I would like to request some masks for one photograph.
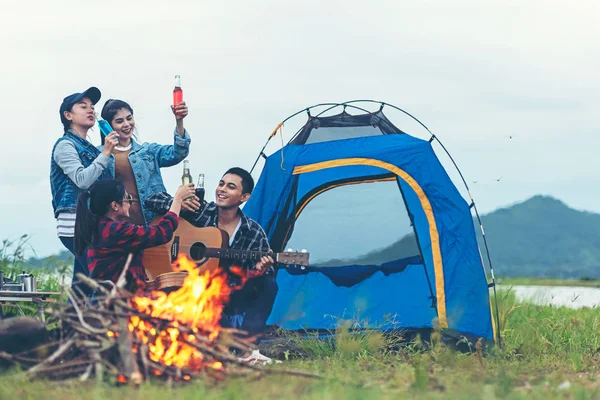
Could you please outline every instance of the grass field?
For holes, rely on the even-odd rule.
[[[587,308],[577,310],[520,303],[510,291],[498,291],[498,301],[504,348],[492,348],[484,354],[479,350],[469,354],[458,353],[441,343],[439,334],[433,334],[430,347],[415,341],[399,349],[392,340],[375,333],[353,336],[345,327],[338,330],[337,341],[293,336],[287,337],[304,355],[300,358],[289,357],[283,364],[271,367],[272,373],[258,377],[232,378],[220,384],[198,381],[171,387],[159,382],[147,383],[138,388],[115,386],[113,382],[95,383],[74,381],[57,383],[38,380],[25,381],[17,370],[10,370],[0,373],[0,399],[125,399],[129,400],[200,399],[330,399],[347,398],[356,399],[403,398],[444,399],[587,399],[600,398],[600,310]],[[281,372],[286,369],[303,370],[320,374],[322,379],[294,377]],[[60,288],[60,275],[49,273],[41,284],[53,289]]]
[[[584,309],[576,310],[518,303],[510,292],[500,292],[499,299],[504,345],[503,349],[493,348],[484,357],[478,350],[472,354],[460,354],[439,342],[439,335],[434,334],[431,346],[425,348],[418,341],[396,350],[390,341],[377,333],[359,336],[350,334],[343,328],[339,330],[337,342],[290,336],[289,340],[302,350],[304,357],[297,359],[288,359],[281,365],[271,367],[274,373],[259,377],[230,379],[217,385],[198,381],[181,386],[168,387],[158,382],[148,383],[139,388],[117,387],[110,381],[103,384],[73,382],[59,383],[40,381],[24,381],[16,370],[5,372],[0,382],[0,399],[140,399],[149,400],[171,398],[183,399],[212,398],[218,399],[309,398],[319,399],[356,398],[414,398],[491,399],[496,398],[583,399],[600,398],[600,309]],[[322,375],[323,379],[304,378],[289,376],[276,372],[286,368],[310,371]]]

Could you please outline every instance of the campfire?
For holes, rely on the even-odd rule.
[[[0,354],[1,357],[20,365],[28,376],[54,379],[78,378],[83,381],[93,376],[100,382],[108,375],[117,383],[138,384],[152,377],[170,382],[178,381],[183,382],[199,378],[222,381],[226,376],[256,374],[274,371],[306,376],[315,376],[301,372],[272,369],[240,362],[232,350],[242,353],[250,347],[254,339],[239,330],[223,328],[220,324],[223,309],[235,287],[229,286],[227,273],[222,270],[205,271],[183,256],[174,265],[187,275],[181,287],[169,293],[158,291],[132,294],[123,289],[127,267],[116,285],[111,283],[108,287],[84,276],[79,276],[82,282],[97,292],[91,304],[82,291],[67,289],[71,304],[63,304],[49,311],[60,324],[60,340],[19,354]],[[231,269],[237,274],[244,280],[241,270]]]
[[[195,264],[184,257],[176,264],[180,270],[188,273],[182,287],[168,294],[160,291],[153,292],[148,296],[134,296],[130,302],[133,307],[146,316],[132,315],[129,320],[128,328],[143,345],[147,345],[149,359],[166,367],[173,366],[185,371],[197,372],[207,368],[218,371],[223,370],[223,362],[199,349],[199,344],[214,342],[221,332],[220,321],[223,309],[233,288],[228,285],[227,275],[220,270],[202,272]],[[242,278],[241,271],[232,270]]]

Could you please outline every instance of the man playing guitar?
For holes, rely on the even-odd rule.
[[[233,167],[228,170],[220,180],[215,192],[215,202],[208,203],[204,201],[200,204],[199,199],[195,197],[188,200],[188,204],[193,211],[182,210],[180,216],[196,227],[217,227],[229,233],[229,247],[233,249],[266,252],[271,252],[266,234],[260,225],[255,221],[245,216],[239,206],[248,200],[254,187],[254,181],[250,173],[241,168]],[[240,266],[244,267],[251,273],[260,275],[248,280],[241,289],[232,293],[228,304],[224,310],[224,314],[229,317],[245,314],[241,328],[253,336],[259,334],[265,329],[267,319],[271,312],[278,289],[273,268],[274,262],[272,256],[264,256],[255,264],[251,261],[243,261]],[[172,198],[169,194],[162,192],[151,195],[144,203],[148,209],[160,214],[166,213],[171,206]],[[271,359],[261,354],[256,349],[241,358],[251,363],[272,363]],[[228,318],[224,318],[224,324],[231,324]]]

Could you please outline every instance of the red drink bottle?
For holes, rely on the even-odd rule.
[[[180,77],[180,75],[175,75],[175,86],[173,92],[173,105],[174,107],[183,102],[183,92],[181,88]]]

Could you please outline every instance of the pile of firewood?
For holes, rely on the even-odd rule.
[[[94,290],[96,294],[92,301],[82,292],[68,288],[69,303],[59,304],[48,310],[51,315],[50,321],[58,322],[60,332],[52,342],[17,354],[0,353],[0,357],[21,366],[26,376],[54,380],[77,378],[82,381],[94,378],[98,381],[111,381],[123,384],[139,384],[150,379],[168,382],[183,382],[200,379],[221,381],[229,376],[259,375],[271,372],[318,377],[314,374],[242,363],[235,354],[242,354],[251,347],[254,339],[239,330],[220,328],[218,332],[205,330],[201,327],[182,323],[176,319],[153,316],[147,310],[141,311],[132,301],[133,295],[125,290],[120,283],[107,285],[79,275],[81,282]]]

